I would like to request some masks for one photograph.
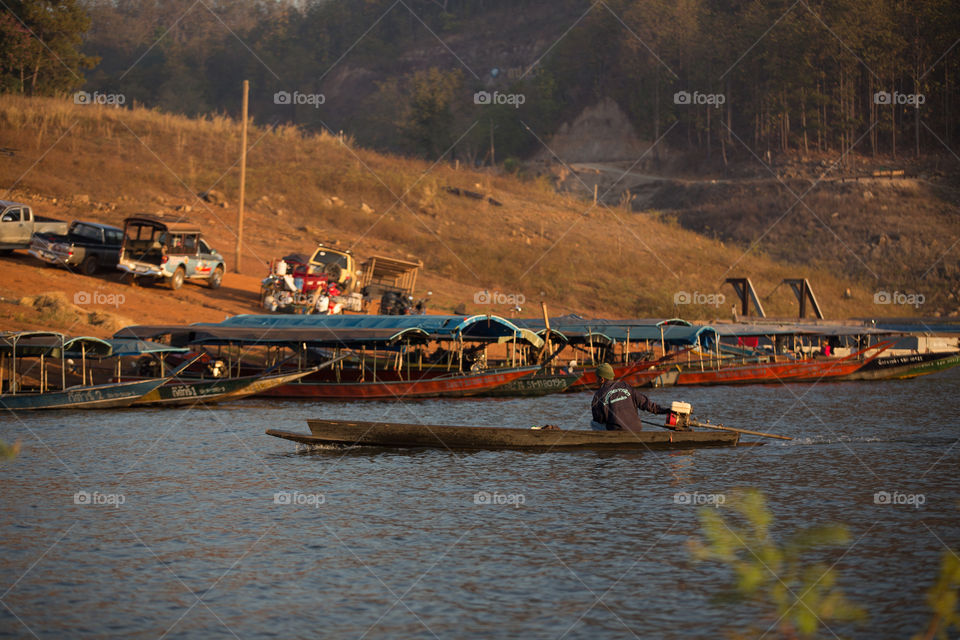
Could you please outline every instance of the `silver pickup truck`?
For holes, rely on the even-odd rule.
[[[68,230],[67,222],[39,216],[35,216],[30,206],[20,203],[0,200],[0,254],[9,254],[12,250],[28,248],[34,233],[66,234]]]

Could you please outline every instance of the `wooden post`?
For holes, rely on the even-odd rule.
[[[545,325],[544,344],[541,360],[541,363],[545,363],[551,351],[551,344],[550,335],[551,331],[546,302],[541,302],[542,314]]]
[[[244,212],[246,162],[247,136],[248,112],[248,103],[249,81],[244,79],[243,83],[242,108],[242,121],[240,177],[238,208],[238,217],[235,260],[235,273],[241,273],[241,260]]]

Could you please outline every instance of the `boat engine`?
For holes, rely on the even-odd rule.
[[[689,403],[683,402],[673,402],[670,408],[670,412],[667,416],[665,426],[670,429],[682,431],[689,430],[689,426],[692,407]]]

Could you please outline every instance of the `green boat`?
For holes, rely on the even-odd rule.
[[[15,411],[54,409],[97,409],[127,407],[143,396],[155,390],[193,362],[189,361],[168,376],[161,376],[123,382],[118,381],[101,384],[83,384],[67,386],[67,371],[76,365],[73,358],[80,359],[79,375],[83,382],[92,382],[92,373],[88,379],[87,364],[88,359],[110,357],[112,353],[112,344],[99,338],[87,337],[69,338],[58,332],[42,331],[0,333],[0,384],[5,392],[0,395],[0,409]],[[33,370],[39,382],[38,386],[25,386],[17,363],[24,358],[38,359],[39,363]],[[59,375],[50,380],[48,359],[59,363]]]
[[[960,365],[960,352],[954,351],[947,352],[913,353],[898,355],[881,356],[867,363],[857,371],[838,379],[843,380],[870,380],[907,379],[939,372]]]
[[[198,402],[211,403],[237,399],[254,395],[281,385],[294,382],[322,368],[321,367],[293,372],[257,375],[231,378],[212,378],[195,380],[178,378],[154,389],[134,402],[134,406],[172,406],[191,405]]]
[[[582,373],[569,374],[537,374],[521,378],[508,383],[485,391],[475,395],[491,397],[533,397],[562,392],[581,377]]]

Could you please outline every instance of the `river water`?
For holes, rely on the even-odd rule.
[[[529,399],[473,399],[321,404],[253,399],[211,409],[52,413],[0,417],[0,440],[23,440],[21,457],[0,464],[0,637],[31,638],[437,638],[715,638],[740,632],[756,638],[777,619],[766,601],[747,603],[718,599],[735,581],[727,566],[694,560],[687,542],[702,535],[701,511],[712,509],[730,519],[742,488],[762,488],[774,515],[772,534],[781,542],[806,526],[845,523],[851,536],[845,544],[813,551],[804,561],[833,567],[838,587],[870,617],[857,625],[827,621],[820,637],[907,638],[923,630],[931,617],[924,598],[947,547],[960,548],[960,370],[908,381],[654,390],[654,401],[687,400],[698,416],[731,425],[793,435],[793,442],[769,441],[764,446],[669,452],[476,452],[368,450],[298,452],[295,444],[263,435],[267,427],[306,432],[309,417],[520,427],[553,422],[569,429],[589,420],[588,393]]]

